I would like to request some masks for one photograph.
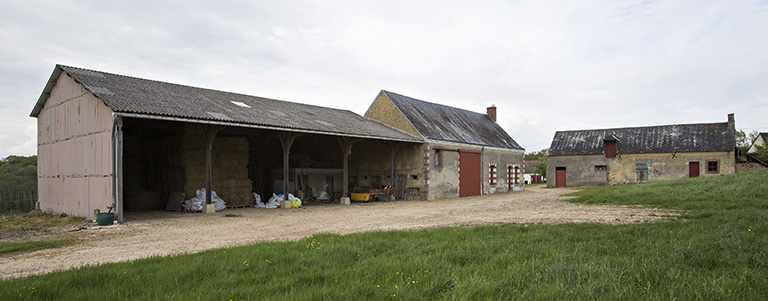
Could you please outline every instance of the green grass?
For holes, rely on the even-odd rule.
[[[36,210],[27,213],[23,215],[4,217],[0,217],[0,233],[6,233],[48,229],[74,226],[86,224],[87,223],[86,219],[79,217],[69,216],[62,214],[55,214],[47,213],[42,211]]]
[[[559,299],[638,300],[703,299],[766,300],[768,294],[768,171],[639,185],[590,188],[579,192],[574,202],[590,204],[628,204],[684,210],[684,220],[646,224],[620,225],[615,226],[592,224],[482,226],[470,228],[448,228],[420,231],[376,232],[344,235],[322,234],[291,242],[260,243],[250,246],[212,250],[201,253],[101,265],[0,282],[0,299],[127,300],[387,300],[395,299],[482,300],[548,300]]]
[[[35,241],[15,243],[6,244],[0,245],[0,255],[9,255],[19,253],[36,251],[45,249],[56,248],[67,246],[71,244],[71,240],[50,240],[46,241]]]

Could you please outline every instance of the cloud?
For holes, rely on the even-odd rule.
[[[698,122],[724,122],[726,113],[736,112],[737,127],[767,130],[762,113],[768,109],[768,75],[767,36],[756,34],[768,30],[768,5],[762,2],[663,1],[480,1],[394,1],[369,3],[354,1],[273,1],[178,2],[30,1],[6,3],[0,17],[0,106],[4,118],[0,122],[0,155],[11,152],[34,153],[34,142],[22,132],[35,121],[27,117],[56,63],[151,79],[352,110],[362,115],[381,88],[425,100],[481,112],[492,103],[499,107],[499,123],[527,150],[534,151],[548,146],[556,130],[653,125]]]

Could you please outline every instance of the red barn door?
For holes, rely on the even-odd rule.
[[[481,173],[482,169],[481,164],[481,157],[482,153],[478,151],[466,150],[459,150],[459,191],[460,197],[481,195],[482,180]]]

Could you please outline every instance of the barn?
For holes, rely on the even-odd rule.
[[[556,131],[547,156],[547,173],[550,179],[547,183],[547,187],[560,187],[644,183],[693,177],[735,173],[735,130],[734,115],[729,113],[727,122],[721,123],[691,124],[571,131]]]
[[[422,174],[424,178],[421,187],[414,187],[412,193],[421,193],[425,199],[437,199],[491,194],[522,190],[524,186],[522,177],[524,156],[524,149],[496,123],[497,110],[495,106],[488,107],[485,114],[470,111],[421,100],[388,91],[382,89],[364,116],[420,138],[424,141],[420,149],[423,154]]]
[[[30,115],[38,121],[38,184],[40,209],[91,218],[96,210],[103,212],[112,207],[119,222],[132,212],[164,209],[171,196],[182,194],[188,198],[201,188],[216,192],[231,207],[252,206],[255,192],[263,198],[288,191],[312,199],[324,194],[336,200],[348,198],[350,191],[357,189],[375,189],[394,184],[397,199],[424,199],[429,196],[427,167],[423,166],[423,149],[429,145],[423,137],[348,111],[169,83],[67,66],[57,65]]]

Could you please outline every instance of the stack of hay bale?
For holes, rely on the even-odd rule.
[[[224,201],[228,207],[252,206],[254,202],[251,193],[251,183],[248,177],[247,165],[248,161],[248,140],[243,137],[217,137],[214,141],[212,152],[212,188]],[[184,131],[180,143],[180,149],[181,153],[180,160],[184,170],[185,179],[184,190],[187,196],[194,196],[197,189],[205,188],[205,142],[201,125],[188,124],[184,126]]]

